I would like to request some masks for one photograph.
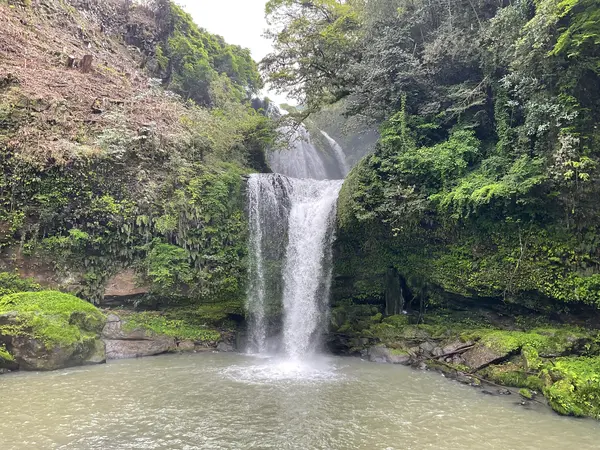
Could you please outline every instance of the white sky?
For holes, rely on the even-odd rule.
[[[250,49],[254,60],[258,62],[271,51],[271,42],[262,36],[267,27],[264,11],[267,0],[178,0],[177,3],[183,6],[185,10],[191,14],[198,25],[212,33],[223,36],[228,43],[242,46]],[[264,93],[278,104],[290,101],[283,95],[278,95],[272,92]]]

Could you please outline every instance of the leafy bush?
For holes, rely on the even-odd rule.
[[[32,279],[28,278],[26,279],[22,278],[16,273],[0,272],[0,297],[10,294],[29,291],[37,291],[41,290],[41,286]]]

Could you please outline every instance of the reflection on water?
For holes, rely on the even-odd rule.
[[[477,390],[448,381],[436,374],[416,371],[403,367],[366,363],[357,359],[323,358],[308,365],[272,359],[226,354],[201,354],[197,355],[176,355],[116,362],[111,364],[49,373],[22,373],[0,377],[0,446],[1,450],[22,449],[307,449],[435,449],[562,450],[569,447],[581,450],[600,448],[600,424],[594,421],[562,418],[545,409],[525,410],[516,397],[489,397]]]

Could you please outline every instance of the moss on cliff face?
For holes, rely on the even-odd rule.
[[[189,340],[197,342],[219,342],[222,333],[230,333],[234,331],[237,325],[244,315],[243,306],[236,302],[220,302],[209,304],[194,304],[184,307],[173,307],[158,311],[137,312],[124,310],[115,311],[125,322],[124,331],[132,331],[137,329],[145,330],[157,335],[173,337],[179,340]]]
[[[7,351],[5,345],[3,344],[1,345],[0,346],[0,363],[3,362],[12,362],[14,361],[14,357]]]

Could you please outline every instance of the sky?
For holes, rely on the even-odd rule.
[[[198,25],[212,33],[220,35],[229,43],[249,48],[255,61],[259,61],[272,50],[270,41],[262,37],[267,27],[264,11],[267,0],[178,0],[178,4],[191,14]],[[278,95],[272,92],[265,92],[266,95],[278,104],[290,101],[283,95]]]

